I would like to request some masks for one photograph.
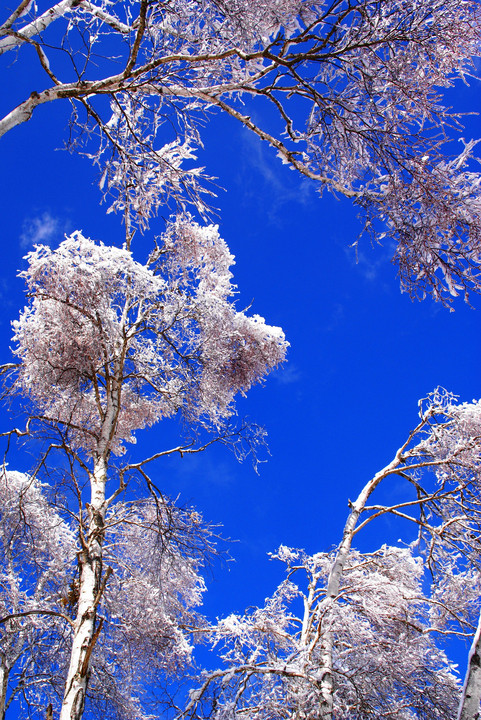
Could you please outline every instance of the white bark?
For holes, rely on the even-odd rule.
[[[407,444],[406,442],[397,452],[392,462],[374,476],[365,486],[356,500],[351,506],[351,510],[345,525],[342,540],[338,548],[335,559],[331,568],[327,585],[326,598],[328,603],[335,603],[339,592],[340,584],[346,561],[349,555],[355,530],[360,516],[370,496],[382,480],[394,472],[403,462],[402,454]],[[329,628],[322,636],[321,640],[320,651],[322,678],[320,682],[321,698],[320,716],[321,720],[333,720],[333,696],[334,692],[332,658],[333,650],[333,638]]]
[[[0,720],[4,720],[5,714],[7,696],[7,692],[9,672],[4,656],[0,654]]]
[[[102,456],[96,461],[91,481],[91,502],[88,507],[89,517],[89,525],[86,545],[80,556],[80,586],[77,615],[74,625],[69,671],[66,679],[65,692],[59,720],[81,720],[83,712],[89,676],[90,658],[96,640],[97,622],[97,605],[101,590],[102,570],[102,546],[105,509],[106,461]]]
[[[59,720],[82,720],[90,670],[90,658],[101,627],[97,622],[97,607],[102,591],[102,547],[104,535],[104,522],[107,505],[106,498],[106,489],[109,445],[116,428],[120,407],[120,386],[114,376],[111,381],[101,434],[98,440],[93,472],[90,479],[91,501],[87,508],[89,516],[89,525],[85,546],[80,555],[80,583],[77,615],[74,626],[69,668],[66,681],[63,701]],[[122,370],[118,367],[119,376]]]
[[[33,111],[37,106],[56,98],[52,98],[47,95],[47,91],[40,93],[32,92],[29,98],[15,108],[0,120],[0,137],[15,127],[27,121],[31,118]]]
[[[469,654],[468,665],[460,703],[457,718],[457,720],[479,720],[480,716],[481,688],[481,614],[480,616],[477,628]]]
[[[123,75],[115,75],[102,81],[92,82],[60,84],[40,92],[33,91],[28,98],[17,106],[6,115],[0,119],[0,137],[15,127],[29,120],[33,113],[34,109],[38,106],[55,100],[69,98],[86,98],[90,95],[94,95],[99,91],[115,93],[120,90],[123,78]]]
[[[63,0],[50,8],[40,16],[24,26],[13,35],[9,34],[0,40],[0,55],[21,45],[25,42],[41,33],[54,21],[63,16],[76,4],[76,0]]]
[[[79,5],[84,11],[101,20],[111,27],[115,30],[123,34],[127,34],[131,32],[132,28],[119,20],[119,19],[107,13],[103,8],[97,7],[91,2],[85,0],[79,3]]]
[[[397,472],[401,466],[405,464],[407,457],[406,450],[414,438],[436,412],[437,407],[433,406],[422,416],[418,425],[409,435],[406,441],[397,451],[392,462],[376,474],[364,487],[355,502],[350,504],[351,510],[344,527],[343,536],[330,571],[326,591],[326,601],[331,604],[336,602],[339,593],[341,580],[345,565],[350,552],[354,535],[361,515],[369,498],[381,482],[390,475]],[[333,649],[333,636],[329,629],[318,634],[315,641],[320,637],[320,650],[321,664],[320,669],[322,676],[319,684],[321,692],[320,720],[333,720],[333,696],[334,692],[332,659]]]

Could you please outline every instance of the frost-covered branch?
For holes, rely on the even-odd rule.
[[[365,229],[379,241],[391,237],[397,245],[396,258],[403,288],[415,296],[430,294],[445,303],[481,287],[479,268],[481,243],[480,176],[473,158],[477,139],[464,142],[460,153],[452,141],[460,138],[463,120],[443,105],[442,92],[459,80],[467,83],[479,51],[480,10],[476,0],[418,0],[408,3],[340,0],[329,4],[322,0],[263,0],[257,3],[180,0],[161,4],[63,0],[38,15],[35,4],[22,3],[0,26],[0,52],[14,51],[22,63],[24,46],[34,44],[46,81],[0,120],[0,136],[31,118],[39,105],[65,99],[74,104],[72,143],[99,165],[101,190],[110,198],[112,208],[128,218],[128,237],[136,226],[145,229],[158,209],[170,200],[183,210],[189,204],[205,217],[212,194],[207,173],[196,165],[196,150],[202,146],[202,124],[213,109],[227,114],[272,147],[282,160],[324,188],[352,199],[365,215]],[[70,52],[74,79],[57,59],[55,48]],[[266,105],[276,112],[277,123],[262,119]],[[104,73],[95,59],[104,54]],[[114,55],[118,62],[114,67],[109,60]]]
[[[172,671],[189,661],[191,649],[185,628],[202,624],[192,609],[198,604],[204,587],[197,571],[211,548],[211,531],[204,528],[197,512],[182,513],[167,502],[143,467],[169,454],[200,452],[213,442],[231,444],[239,458],[264,438],[257,426],[230,427],[236,394],[244,394],[283,361],[288,346],[280,328],[268,326],[262,317],[238,312],[231,298],[235,291],[230,270],[233,258],[214,226],[200,227],[188,215],[171,220],[145,266],[134,260],[130,251],[96,243],[75,232],[55,249],[39,245],[27,256],[28,268],[22,273],[29,290],[29,303],[14,326],[15,353],[21,362],[9,373],[10,391],[22,396],[29,418],[25,431],[14,430],[5,435],[41,437],[43,441],[61,437],[59,442],[50,441],[37,463],[36,476],[48,471],[55,450],[61,477],[73,487],[78,509],[64,514],[75,522],[78,566],[64,600],[73,617],[63,656],[64,688],[60,720],[81,720],[86,702],[112,695],[118,707],[130,707],[131,716],[145,718],[146,693],[139,688],[131,698],[121,688],[122,682],[139,676],[131,660],[145,665],[145,675]],[[195,444],[188,442],[135,463],[122,464],[114,459],[125,452],[125,444],[135,442],[135,432],[180,413],[192,437],[202,430],[211,432],[211,439]],[[125,505],[119,499],[127,490],[127,475],[135,471],[145,479],[151,497]],[[115,478],[119,480],[116,490],[108,496],[107,489]],[[113,662],[121,668],[116,680],[110,671]],[[13,615],[30,609],[2,613],[15,623]],[[133,538],[143,551],[134,549]]]
[[[273,557],[286,564],[286,578],[263,608],[253,608],[243,616],[231,615],[213,627],[213,642],[222,657],[223,668],[204,672],[181,716],[265,720],[272,717],[301,717],[325,720],[392,716],[404,719],[454,717],[460,697],[458,678],[443,650],[443,639],[452,635],[466,637],[476,625],[479,608],[481,506],[479,499],[481,468],[481,403],[458,404],[453,396],[439,389],[420,404],[420,421],[390,462],[366,484],[355,501],[349,503],[350,510],[339,545],[333,552],[311,554],[282,546]],[[389,512],[399,519],[408,520],[408,542],[400,547],[382,546],[378,551],[360,553],[351,546],[355,535],[370,521]],[[406,500],[389,506],[367,503],[372,496],[393,479],[405,481]],[[471,672],[463,697],[475,697],[463,719],[474,720],[479,709],[475,672]],[[416,538],[410,530],[412,521],[420,528]]]
[[[27,617],[31,615],[49,615],[54,617],[58,617],[64,620],[71,625],[73,624],[71,618],[62,613],[57,612],[50,609],[43,608],[39,608],[16,613],[10,613],[10,614],[0,618],[0,624],[3,624],[9,621],[14,619]]]

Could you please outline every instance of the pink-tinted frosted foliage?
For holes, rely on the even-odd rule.
[[[87,706],[101,717],[146,719],[152,717],[147,709],[152,689],[166,677],[172,677],[190,664],[192,649],[189,627],[201,628],[204,622],[197,612],[205,587],[200,571],[212,547],[212,535],[199,514],[189,510],[182,511],[170,503],[152,499],[129,503],[117,502],[107,514],[105,525],[105,562],[110,568],[105,590],[100,600],[98,612],[103,624],[92,660]],[[72,529],[48,498],[43,485],[37,480],[22,473],[4,470],[0,475],[1,504],[0,517],[0,712],[19,694],[21,713],[43,716],[46,706],[52,701],[57,714],[57,697],[62,695],[70,649],[70,634],[79,594],[78,540]]]
[[[237,312],[231,298],[234,292],[229,268],[234,260],[214,226],[201,227],[186,216],[171,222],[145,266],[134,260],[130,252],[91,241],[77,231],[63,241],[57,250],[40,245],[27,256],[29,267],[23,274],[31,300],[14,327],[15,352],[21,361],[16,387],[31,398],[38,414],[50,422],[64,425],[76,445],[91,450],[100,440],[102,424],[113,423],[108,443],[110,449],[120,453],[123,441],[134,441],[133,432],[181,410],[190,422],[219,427],[234,413],[234,395],[244,393],[284,359],[287,345],[281,329],[268,326],[261,317]]]
[[[156,212],[170,201],[183,208],[190,203],[205,216],[212,188],[203,169],[195,162],[206,117],[214,110],[226,114],[272,147],[283,161],[324,188],[351,198],[367,212],[366,228],[377,240],[391,236],[403,287],[414,295],[430,293],[443,301],[481,288],[479,269],[481,249],[480,175],[472,158],[475,145],[442,94],[457,81],[469,82],[480,53],[480,9],[477,0],[382,0],[170,0],[166,2],[62,0],[42,7],[25,1],[12,13],[0,18],[0,53],[17,54],[20,61],[39,62],[44,84],[0,118],[0,136],[31,117],[39,105],[67,99],[74,105],[72,147],[86,143],[84,151],[100,169],[100,188],[111,200],[110,208],[124,213],[129,237],[133,226],[145,229]],[[98,56],[117,59],[114,65],[96,63]],[[461,153],[456,142],[464,135],[467,141]],[[33,42],[38,53],[26,54]],[[61,62],[67,51],[70,63]]]
[[[328,634],[332,645],[331,672],[335,690],[333,700],[332,717],[341,720],[393,717],[397,720],[435,719],[453,717],[459,692],[459,681],[445,654],[430,631],[429,602],[423,591],[423,564],[409,549],[383,546],[376,552],[363,554],[353,550],[345,567],[338,594],[333,603],[328,596],[328,580],[335,554],[320,553],[310,556],[304,552],[282,546],[274,556],[287,564],[287,578],[263,607],[251,609],[244,615],[231,615],[220,621],[214,629],[214,642],[222,659],[220,669],[203,674],[197,690],[193,690],[185,715],[197,718],[209,716],[219,720],[236,720],[247,716],[253,720],[287,720],[294,717],[304,720],[324,720],[331,716],[322,711],[322,681],[327,671],[324,663],[325,639]]]
[[[338,546],[333,552],[312,554],[282,546],[274,556],[287,565],[287,578],[263,607],[248,611],[244,616],[231,615],[213,627],[214,643],[222,648],[223,666],[203,674],[186,707],[184,716],[200,719],[210,713],[218,720],[301,718],[305,720],[345,720],[393,717],[399,720],[454,718],[476,720],[481,694],[479,668],[480,556],[481,403],[457,404],[455,396],[439,388],[420,403],[419,422],[395,454],[393,460],[369,480],[354,501],[349,502],[349,512]],[[385,515],[396,518],[396,532],[403,534],[398,547],[384,546],[372,553],[354,550],[353,542],[365,526]],[[477,624],[478,628],[469,657],[464,689],[455,668],[445,654],[445,639],[455,634],[471,639]],[[385,490],[380,502],[375,495],[381,483]]]
[[[210,548],[211,537],[199,514],[188,510],[182,511],[171,504],[148,500],[130,504],[119,504],[107,515],[104,560],[113,570],[98,610],[105,623],[93,661],[89,692],[91,705],[100,711],[101,716],[146,719],[151,717],[148,708],[161,681],[171,682],[192,663],[192,640],[189,628],[201,629],[205,622],[195,611],[201,603],[205,586],[199,571]]]
[[[24,702],[31,708],[41,704],[47,694],[61,690],[63,684],[57,670],[65,661],[65,639],[68,634],[68,619],[60,616],[66,611],[61,601],[66,595],[73,570],[76,565],[76,543],[74,534],[48,499],[41,483],[25,474],[4,469],[0,474],[0,494],[2,502],[0,508],[0,716],[19,691]]]

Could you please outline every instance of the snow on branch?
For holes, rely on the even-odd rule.
[[[481,546],[480,542],[481,406],[479,402],[459,404],[452,394],[438,388],[420,403],[419,422],[390,462],[363,487],[350,509],[340,543],[334,551],[312,554],[282,545],[272,557],[286,564],[286,578],[262,607],[249,609],[244,615],[230,615],[211,627],[212,642],[220,655],[221,667],[203,672],[178,718],[251,718],[255,720],[296,717],[323,720],[380,717],[397,717],[409,720],[455,717],[459,705],[459,719],[475,720],[481,692],[478,669],[479,632],[475,635],[463,691],[454,665],[448,660],[443,647],[446,636],[469,637],[478,626]],[[358,531],[381,514],[377,505],[367,506],[368,499],[383,485],[393,481],[404,488],[404,502],[383,507],[383,512],[407,519],[407,541],[370,552],[360,552],[351,545]]]
[[[29,267],[24,273],[31,301],[14,325],[15,352],[20,361],[15,388],[30,398],[45,420],[62,425],[76,446],[92,451],[100,443],[119,454],[124,441],[133,442],[135,431],[181,411],[190,422],[220,429],[234,412],[234,398],[237,393],[245,394],[252,385],[259,382],[284,359],[287,345],[281,329],[269,326],[258,314],[251,317],[237,311],[230,298],[234,292],[229,268],[234,260],[214,226],[201,227],[186,216],[170,222],[147,266],[136,262],[129,251],[94,243],[76,232],[62,242],[57,250],[40,245],[27,256]]]
[[[36,705],[41,696],[62,690],[62,675],[68,650],[66,628],[73,624],[62,601],[67,594],[72,572],[75,568],[77,547],[74,533],[48,496],[46,487],[33,477],[3,468],[0,474],[0,492],[2,499],[0,513],[0,642],[2,650],[0,662],[0,713],[4,712],[19,690],[27,704]],[[52,672],[44,672],[50,666]]]
[[[23,3],[0,24],[0,53],[14,51],[22,58],[24,45],[34,45],[46,83],[0,119],[0,136],[31,117],[39,105],[65,99],[73,104],[70,144],[89,156],[100,169],[100,186],[109,199],[110,209],[124,213],[128,241],[136,228],[145,229],[159,208],[169,202],[184,210],[190,205],[205,218],[213,191],[208,175],[195,164],[204,125],[213,109],[228,115],[269,144],[283,161],[324,188],[352,199],[359,205],[376,240],[393,238],[402,287],[417,298],[429,294],[449,305],[453,297],[480,290],[480,175],[472,157],[477,139],[465,141],[465,149],[459,156],[453,149],[453,140],[461,139],[463,119],[443,104],[443,91],[458,81],[468,82],[479,54],[480,10],[477,0],[386,0],[382,1],[268,0],[253,3],[242,0],[174,0],[164,3],[61,0],[39,14],[35,4]],[[70,50],[73,78],[58,60],[54,49]],[[266,105],[276,113],[277,123],[267,122]],[[103,66],[93,59],[103,55]]]

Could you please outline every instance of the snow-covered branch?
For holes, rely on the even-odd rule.
[[[38,15],[35,4],[21,4],[0,26],[0,52],[15,50],[21,63],[23,45],[34,43],[47,82],[0,119],[0,136],[32,117],[38,105],[63,99],[74,103],[73,124],[88,142],[84,150],[99,167],[103,192],[111,198],[111,208],[128,216],[128,237],[136,226],[145,229],[155,212],[170,199],[183,209],[189,203],[205,217],[211,193],[208,175],[196,165],[196,149],[202,146],[201,127],[212,107],[231,116],[273,148],[282,160],[324,188],[353,199],[366,215],[365,229],[378,240],[390,236],[397,244],[396,258],[403,288],[417,297],[429,293],[446,303],[481,286],[479,270],[481,241],[480,174],[472,166],[477,139],[464,142],[464,149],[453,158],[452,141],[461,129],[461,120],[442,105],[441,92],[458,80],[465,81],[474,70],[473,58],[479,53],[479,4],[474,0],[416,0],[407,4],[389,0],[378,5],[370,0],[326,2],[263,0],[255,3],[182,0],[160,4],[62,0]],[[55,48],[70,49],[75,81],[56,59]],[[115,54],[122,69],[112,74],[109,61],[102,76],[94,59],[103,53],[107,59]],[[263,121],[264,104],[269,104],[279,119],[274,125]],[[110,111],[102,99],[110,97]]]
[[[308,555],[303,551],[282,546],[273,557],[286,564],[286,578],[263,608],[253,608],[243,616],[231,615],[213,627],[214,641],[225,665],[214,672],[204,671],[181,716],[265,720],[272,717],[302,717],[323,720],[394,716],[404,719],[454,717],[460,697],[458,677],[442,649],[445,636],[467,636],[476,625],[479,608],[481,506],[478,501],[481,472],[481,403],[458,404],[453,396],[439,389],[420,404],[420,421],[390,462],[366,484],[350,507],[341,542],[333,552]],[[378,551],[360,553],[351,546],[354,538],[367,522],[387,513],[409,521],[407,532],[411,541],[398,547],[382,546]],[[474,720],[479,709],[476,659],[471,662],[463,696],[463,720]],[[372,495],[394,478],[404,480],[407,500],[389,505],[367,504]],[[410,528],[413,521],[420,530],[414,538]],[[470,658],[478,652],[476,637]]]
[[[197,571],[211,548],[210,531],[203,528],[198,512],[182,513],[168,504],[143,467],[172,453],[199,453],[215,441],[232,446],[239,460],[264,439],[257,425],[230,426],[236,394],[244,394],[284,360],[287,344],[280,328],[268,326],[262,317],[238,312],[231,298],[235,292],[230,269],[234,259],[214,226],[201,227],[186,215],[170,221],[145,265],[135,262],[130,251],[96,243],[75,232],[55,249],[39,245],[27,256],[28,267],[22,274],[29,289],[29,303],[14,326],[15,353],[21,362],[5,372],[11,391],[24,397],[29,417],[25,431],[15,429],[4,436],[37,437],[50,441],[38,461],[36,475],[47,473],[54,450],[64,483],[70,478],[78,508],[64,513],[74,524],[78,546],[76,571],[63,598],[73,617],[63,659],[65,686],[59,720],[81,720],[90,693],[98,699],[111,692],[118,704],[131,707],[132,716],[144,717],[144,693],[127,697],[109,671],[112,663],[122,665],[122,679],[133,677],[132,656],[140,663],[138,644],[145,644],[145,673],[170,672],[189,661],[191,649],[184,627],[202,624],[191,609],[198,604],[204,587]],[[203,429],[213,433],[208,440],[186,443],[133,463],[114,462],[114,456],[123,454],[126,443],[135,442],[135,432],[181,412],[193,438]],[[135,472],[145,479],[151,499],[124,505],[120,498],[128,488],[127,476]],[[2,613],[6,627],[38,614],[43,603]],[[108,496],[106,487],[117,476],[118,488]],[[60,618],[62,611],[52,608],[50,615]],[[133,619],[135,607],[142,614]]]

